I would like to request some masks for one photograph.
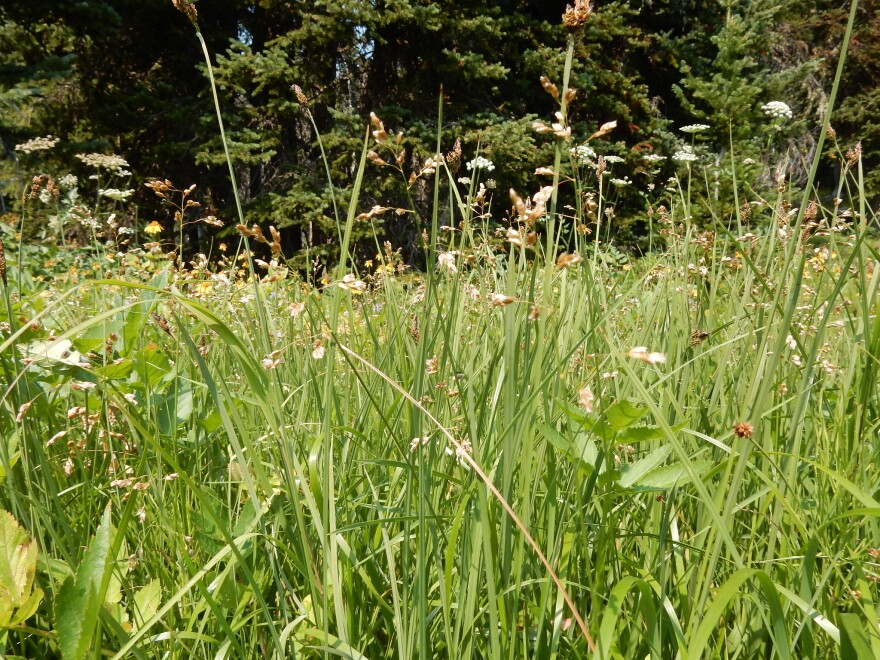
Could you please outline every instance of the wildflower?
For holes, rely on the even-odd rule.
[[[652,365],[662,364],[666,362],[666,357],[663,353],[657,352],[649,352],[647,348],[642,346],[638,346],[630,349],[627,353],[628,357],[642,361]]]
[[[176,473],[170,473],[163,478],[164,481],[168,482],[172,482],[176,480],[177,479],[179,475],[175,472]]]
[[[467,438],[463,438],[454,449],[448,446],[443,449],[445,453],[450,456],[455,456],[463,467],[470,469],[465,457],[466,456],[470,456],[472,452],[472,446],[470,442]]]
[[[324,346],[322,341],[320,339],[315,341],[313,345],[312,358],[316,360],[323,359],[326,351],[326,347]]]
[[[425,445],[429,442],[430,438],[427,436],[420,438],[416,437],[411,440],[410,445],[410,451],[413,452],[421,446]]]
[[[756,165],[756,161],[752,158],[748,157],[744,159],[743,158],[742,164],[745,165]]]
[[[555,173],[553,169],[549,167],[540,167],[535,170],[535,176],[542,175],[553,176]]]
[[[530,308],[527,319],[532,322],[539,320],[540,315],[540,308],[536,305],[532,305]]]
[[[67,435],[67,431],[65,429],[64,431],[60,431],[53,435],[46,443],[46,447],[50,447],[62,439]]]
[[[80,406],[76,406],[69,409],[67,413],[67,419],[73,419],[79,416],[83,415],[87,412],[85,407]]]
[[[99,189],[98,194],[116,201],[123,201],[129,197],[134,193],[134,189],[122,190],[111,188],[106,189]]]
[[[667,157],[656,154],[650,153],[652,154],[647,154],[643,155],[643,159],[648,162],[659,162],[667,159],[665,158]]]
[[[38,151],[45,151],[54,148],[61,139],[50,135],[43,137],[37,137],[15,146],[15,150],[23,152],[27,154]]]
[[[692,133],[690,134],[701,132],[709,129],[711,126],[704,124],[691,124],[679,128],[680,131],[686,133]]]
[[[492,294],[491,301],[491,307],[503,307],[515,302],[515,298],[500,293]]]
[[[847,165],[851,167],[857,163],[860,159],[862,154],[862,148],[860,140],[851,148],[845,153],[845,158]]]
[[[29,409],[32,405],[33,401],[27,402],[21,405],[18,411],[15,422],[21,422]]]
[[[469,170],[485,169],[487,171],[492,171],[496,168],[493,163],[487,159],[481,156],[479,156],[466,163],[466,169]]]
[[[583,257],[577,254],[570,254],[566,252],[562,252],[559,256],[557,260],[557,267],[564,269],[577,264],[583,261]]]
[[[734,425],[733,431],[736,436],[740,438],[747,439],[751,437],[753,433],[753,427],[750,423],[746,422],[739,422]]]
[[[622,179],[618,178],[613,178],[609,181],[616,186],[623,187],[631,184],[632,183],[628,176],[626,176]]]
[[[579,145],[570,150],[571,155],[581,164],[590,164],[597,156],[595,150],[591,147],[587,145]]]
[[[145,508],[141,507],[135,514],[138,519],[141,523],[145,522],[146,516]]]
[[[691,346],[699,345],[701,343],[707,338],[709,337],[709,333],[704,331],[698,330],[694,330],[691,335],[690,342],[689,342]]]
[[[136,405],[137,401],[136,396],[132,393],[126,393],[124,396],[125,400],[131,405]]]
[[[612,120],[614,121],[607,122],[601,125],[598,130],[589,136],[588,140],[592,140],[597,138],[602,137],[609,133],[615,128],[617,127],[617,120]]]
[[[592,413],[594,405],[595,397],[592,391],[589,387],[581,388],[578,393],[578,402],[581,407],[584,408],[587,413]]]
[[[585,23],[592,14],[592,7],[589,0],[575,0],[575,6],[567,5],[562,18],[563,25],[567,28],[572,29],[576,29]]]
[[[458,272],[455,262],[456,260],[455,253],[449,252],[440,252],[437,257],[438,266],[442,269],[446,270],[454,274]]]
[[[677,151],[672,158],[677,161],[682,162],[693,162],[699,160],[699,156],[693,152],[692,148],[688,146],[684,146],[682,150]]]
[[[559,91],[557,86],[551,82],[547,76],[542,75],[540,78],[540,82],[544,90],[549,94],[555,99],[559,99]]]
[[[797,347],[797,343],[796,341],[790,333],[786,338],[785,342],[787,346],[791,349],[796,349]]]
[[[145,234],[151,235],[155,235],[160,233],[164,230],[161,224],[154,220],[147,225],[143,230]]]
[[[356,278],[356,276],[352,274],[348,274],[344,276],[342,281],[338,283],[338,287],[348,290],[357,295],[364,293],[366,290],[366,284],[362,281]]]
[[[130,166],[124,158],[112,154],[108,155],[96,153],[89,154],[76,154],[75,157],[88,166],[98,169],[103,169],[120,174],[123,172],[123,168]]]
[[[282,352],[281,350],[276,350],[269,354],[264,357],[261,361],[261,365],[264,369],[269,370],[274,369],[284,361],[280,356]]]
[[[71,458],[69,456],[63,464],[63,470],[66,476],[71,476],[75,466]]]
[[[565,125],[565,119],[561,112],[559,110],[554,114],[557,121],[551,124],[551,129],[558,138],[567,139],[571,136],[571,127]]]
[[[780,101],[771,101],[761,106],[761,108],[765,114],[773,118],[780,118],[791,119],[793,116],[792,111],[789,105]]]
[[[308,106],[308,100],[304,93],[302,89],[298,84],[294,84],[291,88],[293,90],[298,102],[304,106]]]
[[[610,163],[612,164],[625,162],[625,159],[619,156],[613,155],[605,155],[604,158],[606,163]]]
[[[291,303],[287,308],[289,312],[291,317],[295,319],[304,311],[305,306],[305,302],[298,302],[296,303]]]
[[[429,375],[434,375],[438,373],[438,358],[435,356],[425,361],[425,373]]]

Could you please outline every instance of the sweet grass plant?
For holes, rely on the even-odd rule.
[[[3,400],[0,483],[4,551],[0,565],[0,641],[7,657],[631,658],[880,657],[878,622],[880,370],[879,256],[858,153],[840,154],[847,166],[834,202],[823,206],[812,191],[816,162],[802,198],[782,183],[768,198],[740,198],[736,217],[718,217],[710,230],[694,223],[695,209],[714,215],[711,193],[700,197],[697,171],[660,196],[649,219],[656,251],[628,260],[606,242],[604,208],[556,209],[569,146],[565,135],[568,95],[561,94],[554,182],[528,199],[514,194],[510,228],[497,234],[477,169],[463,189],[439,151],[417,174],[433,181],[434,213],[425,234],[426,272],[410,273],[379,240],[370,266],[351,258],[352,227],[373,217],[359,207],[357,185],[340,228],[341,262],[321,283],[289,272],[278,259],[263,276],[251,252],[255,231],[243,226],[242,252],[213,268],[205,262],[131,254],[104,277],[107,255],[96,251],[96,274],[71,282],[71,261],[93,259],[86,253],[59,259],[38,279],[24,249],[4,261]],[[370,166],[396,146],[375,117],[359,161],[358,183]],[[602,218],[603,235],[563,237]],[[455,210],[445,229],[442,208]]]

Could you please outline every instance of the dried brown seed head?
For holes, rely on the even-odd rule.
[[[747,439],[751,437],[754,431],[753,427],[750,423],[746,422],[739,422],[734,425],[733,431],[736,436],[740,438]]]

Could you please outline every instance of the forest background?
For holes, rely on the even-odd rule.
[[[566,3],[543,0],[391,0],[351,1],[217,0],[197,4],[199,26],[213,59],[233,162],[247,222],[280,229],[285,254],[300,264],[330,262],[338,241],[332,195],[342,208],[348,202],[368,115],[374,111],[392,134],[402,130],[407,170],[416,169],[436,150],[437,120],[442,121],[441,151],[453,155],[461,144],[460,168],[480,154],[495,167],[480,173],[488,192],[507,204],[507,188],[529,189],[537,168],[551,164],[556,137],[535,133],[532,122],[551,118],[557,102],[540,88],[540,76],[561,83],[567,37],[559,20]],[[577,33],[572,85],[578,94],[568,114],[575,140],[584,140],[603,123],[616,120],[617,128],[589,145],[594,151],[620,160],[611,173],[634,185],[615,188],[615,240],[622,249],[640,248],[651,186],[639,178],[676,172],[673,159],[646,164],[643,155],[671,156],[685,144],[700,154],[705,190],[722,210],[734,175],[746,186],[770,188],[782,177],[795,187],[803,182],[814,151],[846,21],[846,3],[822,0],[624,0],[596,3],[594,16]],[[168,212],[143,182],[166,178],[182,189],[197,183],[192,196],[209,222],[194,223],[181,233],[189,252],[205,251],[234,230],[235,207],[204,60],[188,21],[166,0],[5,0],[0,7],[0,212],[16,230],[23,196],[36,172],[56,177],[62,208],[109,190],[106,201],[133,209],[122,223],[167,222]],[[861,141],[868,197],[877,200],[880,182],[880,1],[861,1],[832,125],[844,150]],[[391,236],[411,262],[417,262],[419,236],[428,223],[432,194],[423,179],[408,183],[395,168],[373,163],[361,194],[362,206],[404,207],[416,213],[375,215],[360,237]],[[128,165],[113,170],[114,180],[100,180],[78,154],[118,154]],[[838,173],[826,165],[818,177],[819,192],[831,199]],[[793,117],[776,120],[761,108],[773,100],[789,104]],[[56,238],[48,220],[24,228],[33,238]],[[50,137],[51,150],[21,148],[39,137]],[[696,124],[709,126],[699,133],[680,133],[680,127]],[[377,243],[364,241],[360,255],[367,258]],[[326,151],[331,187],[317,136]]]

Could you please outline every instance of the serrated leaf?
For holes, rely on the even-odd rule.
[[[11,514],[0,509],[0,612],[10,612],[23,606],[31,596],[31,592],[37,561],[37,544],[29,538],[28,534]]]
[[[75,577],[69,577],[62,586],[55,603],[56,625],[62,657],[66,660],[81,660],[89,650],[95,630],[107,587],[106,573],[113,568],[109,560],[110,548],[114,534],[110,514],[109,503],[104,512],[101,523],[76,572]]]

